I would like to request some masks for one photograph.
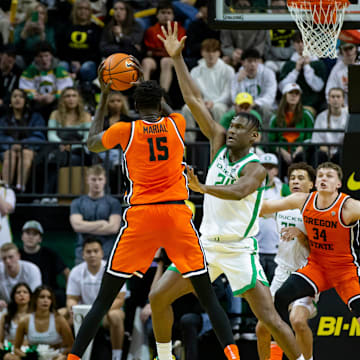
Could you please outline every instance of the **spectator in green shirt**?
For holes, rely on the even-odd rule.
[[[270,120],[270,128],[274,129],[277,128],[295,128],[304,129],[313,128],[314,120],[312,113],[303,106],[301,101],[302,89],[297,83],[288,83],[283,89],[283,93],[277,112]],[[269,133],[269,142],[278,142],[287,143],[289,144],[278,147],[271,146],[271,151],[274,152],[278,151],[281,163],[280,169],[282,175],[286,175],[287,167],[293,162],[297,162],[304,161],[305,153],[303,146],[296,143],[300,143],[311,140],[312,132],[292,132],[273,132]]]

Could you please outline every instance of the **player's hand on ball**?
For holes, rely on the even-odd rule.
[[[140,84],[140,83],[144,81],[143,70],[143,69],[138,59],[135,57],[131,55],[130,58],[133,63],[134,63],[133,66],[138,72],[138,77],[137,81],[133,82],[131,82],[131,84],[136,86]]]
[[[203,184],[201,184],[197,176],[194,172],[194,169],[188,166],[187,165],[187,170],[188,184],[191,190],[195,191],[196,192],[204,193]]]
[[[178,24],[176,21],[174,24],[174,29],[172,29],[170,20],[167,24],[167,28],[166,30],[164,26],[161,26],[162,32],[164,36],[158,35],[157,36],[163,43],[165,48],[171,58],[180,56],[185,44],[186,36],[182,37],[180,41],[178,39]]]
[[[101,92],[106,95],[110,92],[112,81],[110,80],[106,83],[104,82],[102,74],[104,69],[104,61],[102,61],[97,70],[98,78],[100,84]]]

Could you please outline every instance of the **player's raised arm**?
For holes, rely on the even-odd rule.
[[[278,212],[297,208],[301,210],[309,194],[305,193],[301,193],[299,192],[277,200],[267,200],[263,201],[262,207],[260,212],[260,216],[261,216]]]
[[[102,141],[102,136],[104,132],[103,130],[104,124],[104,119],[106,111],[107,99],[110,91],[111,81],[109,81],[106,85],[102,79],[103,63],[101,63],[98,69],[98,78],[100,83],[101,89],[101,94],[99,103],[93,120],[90,128],[88,137],[87,142],[88,149],[93,152],[100,152],[108,150],[103,146]]]
[[[182,51],[184,47],[186,37],[184,36],[180,41],[178,40],[177,21],[174,25],[174,29],[173,30],[169,21],[167,27],[168,28],[162,27],[163,36],[158,35],[169,55],[173,60],[179,84],[184,100],[190,109],[203,134],[209,139],[215,151],[225,143],[225,129],[213,119],[204,102],[200,91],[191,76],[185,63],[182,55]]]

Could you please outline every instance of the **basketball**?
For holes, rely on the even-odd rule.
[[[134,67],[134,63],[131,58],[128,54],[120,53],[115,53],[106,58],[104,62],[104,68],[102,74],[103,79],[106,84],[111,80],[112,82],[111,89],[118,91],[126,90],[134,86],[130,83],[137,81],[138,77],[138,70]]]

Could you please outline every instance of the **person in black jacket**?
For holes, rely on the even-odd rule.
[[[114,3],[114,13],[113,17],[109,22],[103,31],[100,43],[100,52],[103,57],[107,57],[114,53],[124,53],[132,55],[141,60],[141,51],[144,34],[144,30],[141,24],[134,17],[134,12],[131,6],[126,1],[119,0]]]
[[[199,10],[197,16],[196,14],[197,19],[190,23],[187,32],[187,38],[185,53],[185,60],[190,69],[197,65],[197,61],[201,59],[201,43],[206,39],[220,39],[220,31],[211,29],[209,25],[207,20],[208,16],[208,0],[197,0],[195,5]]]
[[[15,47],[11,45],[6,45],[1,52],[0,63],[0,116],[4,115],[6,107],[10,102],[11,93],[14,89],[18,87],[19,83],[19,79],[22,71],[19,66],[15,62],[16,58],[16,54]]]
[[[97,66],[99,62],[99,53],[98,48],[101,35],[101,27],[91,21],[91,4],[89,0],[76,0],[73,6],[70,23],[67,23],[59,34],[57,43],[58,53],[58,57],[65,62],[68,71],[73,74],[73,77],[77,77],[80,81],[89,82],[93,81],[97,75]]]

